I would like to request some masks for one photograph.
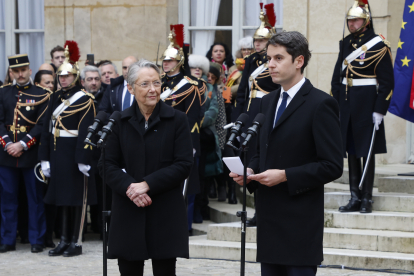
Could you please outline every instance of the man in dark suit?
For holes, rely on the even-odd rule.
[[[122,76],[110,79],[110,83],[104,93],[100,104],[98,109],[99,111],[104,110],[109,116],[115,111],[122,111],[127,108],[131,106],[133,99],[128,92],[127,87],[127,83],[126,79],[129,66],[138,60],[133,56],[128,56],[123,60],[122,65]]]
[[[327,94],[313,87],[309,80],[303,78],[303,71],[311,56],[306,38],[298,32],[282,32],[271,37],[267,45],[267,58],[269,62],[269,69],[273,82],[280,84],[281,88],[265,96],[261,103],[260,112],[265,114],[266,120],[259,134],[257,152],[249,164],[248,188],[250,192],[257,191],[257,261],[261,263],[262,275],[275,275],[302,276],[315,275],[317,267],[323,260],[324,194],[324,184],[334,180],[341,176],[343,167],[341,134],[339,124],[339,108],[337,102]],[[244,177],[231,173],[235,181],[242,185]]]

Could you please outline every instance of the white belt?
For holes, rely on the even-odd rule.
[[[349,79],[352,80],[352,85],[349,85],[346,78],[343,78],[342,84],[352,86],[364,86],[377,85],[377,80],[374,78],[356,79]]]
[[[266,94],[267,96],[267,94],[259,90],[256,90],[256,96],[253,98],[261,98],[265,96]],[[250,92],[249,97],[249,99],[252,95],[252,92]]]
[[[56,137],[78,137],[78,130],[69,130],[69,131],[58,129],[56,135]],[[55,132],[55,128],[52,128],[51,134],[52,133],[54,136]]]

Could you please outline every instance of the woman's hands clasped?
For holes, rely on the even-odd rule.
[[[139,207],[144,207],[148,206],[152,204],[152,200],[151,199],[147,194],[149,190],[149,188],[148,184],[144,181],[143,182],[137,183],[131,183],[126,192],[126,194],[130,199],[132,201]]]

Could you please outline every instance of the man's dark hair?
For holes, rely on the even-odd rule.
[[[51,75],[53,78],[53,72],[49,70],[41,70],[37,72],[34,79],[34,83],[38,83],[40,84],[42,76],[45,75]]]
[[[51,59],[53,59],[53,54],[56,52],[64,51],[63,52],[66,50],[61,46],[59,45],[55,47],[51,50],[50,55],[51,55]]]
[[[267,43],[266,48],[267,49],[269,45],[276,46],[281,46],[285,47],[287,52],[292,56],[292,63],[298,57],[302,55],[304,58],[304,63],[300,70],[302,74],[307,65],[311,57],[311,53],[309,50],[309,45],[307,40],[300,32],[294,31],[289,32],[281,32],[276,34],[271,37]]]
[[[111,64],[113,63],[109,60],[102,60],[100,61],[94,65],[99,68],[101,66],[105,63],[106,64]]]

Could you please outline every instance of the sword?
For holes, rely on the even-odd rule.
[[[363,182],[365,178],[367,169],[372,156],[373,148],[374,143],[376,134],[376,128],[374,123],[373,131],[369,150],[366,162],[361,179],[359,186],[359,189],[362,190],[362,188]],[[375,160],[374,161],[375,163]]]
[[[83,196],[82,213],[80,226],[78,239],[77,244],[81,246],[82,246],[82,237],[84,225],[85,218],[87,205],[87,198],[88,182],[88,178],[85,174],[84,177],[84,191]]]
[[[158,45],[157,54],[156,63],[157,67],[159,67],[158,63],[158,59],[159,53],[160,41]]]

